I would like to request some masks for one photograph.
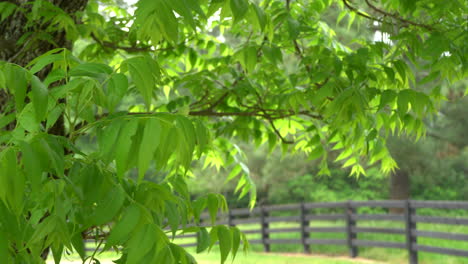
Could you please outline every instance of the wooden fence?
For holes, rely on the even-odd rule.
[[[311,252],[310,245],[341,245],[348,248],[350,257],[358,257],[359,247],[374,247],[393,248],[407,250],[410,264],[418,264],[418,252],[430,252],[464,257],[468,257],[468,250],[446,248],[423,245],[418,243],[418,238],[422,237],[464,241],[468,241],[468,234],[441,232],[436,232],[429,230],[418,230],[417,223],[427,223],[453,225],[468,225],[468,218],[460,218],[418,215],[417,210],[422,208],[443,209],[457,209],[468,210],[468,202],[449,201],[388,200],[390,201],[359,201],[287,204],[282,205],[260,206],[251,210],[246,208],[230,210],[228,214],[218,215],[217,224],[225,224],[233,226],[239,225],[244,234],[261,234],[261,239],[249,240],[250,244],[262,244],[265,252],[269,252],[271,244],[301,244],[306,254]],[[358,239],[358,235],[363,233],[397,234],[405,236],[405,242],[397,242],[364,240]],[[396,221],[404,224],[405,228],[382,228],[358,226],[358,221],[378,220]],[[401,211],[401,214],[389,212],[396,210],[388,210],[383,214],[364,214],[358,213],[359,209],[365,207],[390,209],[395,208]],[[346,239],[314,239],[314,233],[340,233],[345,234]],[[309,226],[315,221],[338,221],[346,223],[342,226],[316,227]],[[300,233],[300,239],[274,239],[269,236],[274,233]],[[276,222],[289,223],[297,223],[300,227],[273,228],[269,225]],[[242,224],[261,224],[259,229],[242,230]],[[209,216],[205,213],[201,218],[205,220],[200,225],[208,226]],[[178,235],[177,238],[196,238],[195,234]],[[326,209],[335,213],[314,213],[310,211]],[[187,247],[197,246],[195,242],[180,245]],[[284,216],[274,216],[278,212]]]

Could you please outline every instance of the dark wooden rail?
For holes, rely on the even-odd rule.
[[[424,201],[402,200],[393,200],[389,201],[356,201],[321,203],[306,203],[260,206],[251,210],[244,208],[230,210],[229,214],[219,214],[217,224],[227,224],[232,226],[246,224],[260,224],[260,229],[254,230],[242,230],[246,234],[261,234],[260,239],[248,240],[252,244],[262,244],[266,252],[270,251],[270,244],[299,244],[303,246],[304,252],[309,253],[312,245],[340,245],[348,247],[350,257],[357,257],[359,247],[377,247],[403,249],[407,250],[410,264],[418,264],[418,252],[427,252],[457,256],[468,257],[468,250],[446,248],[423,245],[418,243],[418,237],[423,237],[464,241],[468,241],[468,234],[462,234],[442,232],[434,232],[430,230],[418,230],[417,223],[429,223],[453,225],[468,225],[468,218],[457,218],[437,216],[425,216],[417,214],[417,210],[422,208],[443,209],[457,209],[468,210],[468,202],[454,201]],[[372,241],[358,239],[358,235],[364,233],[375,233],[405,235],[405,242]],[[382,228],[357,226],[358,221],[381,220],[396,221],[404,224],[405,228]],[[400,214],[358,214],[359,207],[397,208],[404,211]],[[317,221],[335,221],[340,220],[346,224],[341,227],[310,227],[310,223]],[[313,233],[346,233],[346,239],[314,239]],[[274,239],[269,236],[274,233],[293,233],[300,234],[300,239]],[[298,223],[300,227],[276,228],[271,228],[269,224],[275,222]],[[309,212],[315,209],[333,209],[337,213],[329,214],[319,214]],[[202,226],[209,226],[209,214],[202,214]],[[179,238],[196,238],[195,234],[186,234],[177,236]],[[289,216],[274,216],[275,212],[289,212]],[[196,242],[180,245],[187,247],[196,246]]]

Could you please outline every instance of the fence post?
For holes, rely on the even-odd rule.
[[[356,221],[352,219],[352,214],[355,214],[356,212],[355,208],[352,206],[351,201],[347,201],[345,209],[346,213],[346,221],[347,239],[347,243],[349,250],[350,257],[354,258],[357,257],[358,253],[358,249],[357,247],[353,245],[353,240],[357,239],[357,233],[353,230],[356,226]]]
[[[261,226],[262,242],[264,246],[264,251],[266,252],[270,252],[270,245],[267,240],[269,239],[269,234],[267,229],[269,228],[269,224],[267,221],[268,212],[265,209],[263,205],[260,207],[261,211]]]
[[[308,231],[309,226],[309,222],[306,218],[307,214],[304,202],[301,202],[300,205],[300,211],[301,231],[301,239],[303,246],[304,252],[306,253],[310,253],[310,245],[306,242],[309,242],[307,240],[310,236],[309,229]]]
[[[228,209],[228,220],[227,218],[228,222],[228,226],[235,226],[233,223],[233,216],[230,209],[229,211]]]
[[[414,249],[412,245],[417,242],[417,237],[413,234],[412,230],[416,230],[416,223],[413,219],[412,215],[416,213],[416,209],[411,207],[411,201],[406,199],[405,208],[406,232],[406,247],[407,245],[409,263],[412,264],[417,264],[418,262],[418,254],[417,250]]]

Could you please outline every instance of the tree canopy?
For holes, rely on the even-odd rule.
[[[232,167],[228,180],[236,180],[240,197],[249,194],[255,202],[255,186],[242,159],[241,150],[230,140],[234,138],[258,145],[267,144],[271,149],[280,144],[284,151],[302,151],[311,159],[322,159],[320,173],[328,174],[327,153],[332,149],[340,152],[336,160],[356,175],[364,174],[368,166],[379,166],[382,171],[389,172],[397,166],[387,149],[386,140],[390,135],[405,133],[417,139],[426,134],[422,119],[436,113],[446,88],[451,89],[467,76],[467,8],[463,1],[411,0],[140,0],[133,6],[119,0],[62,1],[58,0],[10,0],[0,2],[0,162],[0,257],[10,263],[43,263],[43,257],[50,249],[57,264],[64,250],[76,251],[84,260],[83,238],[97,238],[105,248],[121,248],[122,256],[116,263],[193,263],[195,258],[170,240],[176,232],[197,232],[199,252],[219,242],[222,263],[230,255],[235,256],[244,237],[237,228],[214,224],[217,210],[228,210],[222,195],[210,193],[193,200],[187,190],[186,182],[193,159],[203,159],[205,166]],[[197,227],[200,215],[206,208],[212,216],[214,228]],[[347,32],[351,27],[358,35]]]

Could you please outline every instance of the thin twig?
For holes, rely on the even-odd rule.
[[[102,41],[96,37],[92,32],[90,35],[93,40],[101,46],[104,47],[108,48],[115,49],[123,50],[129,53],[141,52],[145,52],[156,51],[151,49],[151,46],[135,47],[137,46],[120,46],[115,44],[115,43],[104,41]],[[160,50],[169,50],[174,48],[166,48],[164,49],[157,49]]]
[[[385,16],[391,17],[405,24],[409,24],[415,26],[424,28],[430,31],[431,31],[435,30],[431,26],[419,23],[414,22],[403,18],[395,14],[390,13],[378,8],[369,2],[369,0],[365,0],[366,4],[374,11]],[[349,3],[348,0],[342,0],[342,1],[346,7],[350,10],[354,12],[358,15],[365,18],[382,23],[384,22],[383,19],[373,17],[365,13],[364,13]],[[391,24],[396,25],[395,23],[391,23]]]
[[[378,8],[369,2],[369,0],[365,0],[366,4],[373,10],[376,12],[381,14],[385,16],[388,16],[400,21],[401,22],[415,26],[424,28],[430,31],[432,31],[435,29],[430,26],[425,24],[418,23],[402,18],[402,17],[395,14],[390,13]]]
[[[353,6],[349,4],[350,3],[346,0],[342,0],[342,1],[346,7],[360,16],[364,17],[365,18],[379,22],[383,22],[383,20],[381,19],[376,18],[362,12]]]
[[[276,135],[277,135],[284,144],[294,144],[294,141],[287,140],[287,139],[282,136],[280,132],[276,127],[273,120],[271,118],[267,117],[267,119]]]

